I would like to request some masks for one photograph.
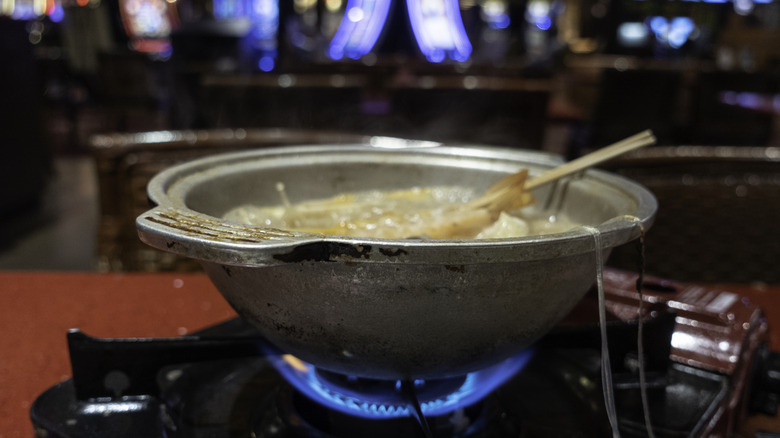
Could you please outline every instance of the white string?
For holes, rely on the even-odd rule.
[[[601,339],[601,369],[602,385],[607,415],[612,431],[613,438],[620,438],[617,415],[615,405],[613,384],[607,336],[605,298],[603,282],[603,265],[602,242],[600,233],[598,229],[588,226],[582,227],[593,236],[597,271],[596,279],[598,292],[599,310],[599,320]]]
[[[636,287],[639,298],[637,326],[637,349],[639,372],[639,377],[640,395],[648,438],[655,438],[650,414],[646,380],[643,331],[644,303],[642,287],[644,272],[644,243],[645,229],[640,219],[634,216],[626,215],[625,218],[633,221],[640,228],[640,251],[638,268],[639,274]]]
[[[655,438],[652,425],[649,408],[649,404],[646,385],[643,333],[643,299],[640,291],[638,328],[637,343],[639,371],[640,396],[642,401],[643,413],[648,434],[648,438]]]

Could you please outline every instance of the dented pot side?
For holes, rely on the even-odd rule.
[[[595,274],[595,261],[591,255],[581,254],[549,261],[503,262],[459,265],[431,264],[398,265],[390,264],[299,262],[259,269],[205,263],[204,268],[212,281],[241,316],[254,325],[273,343],[284,351],[324,369],[349,375],[384,379],[421,378],[438,378],[471,372],[505,359],[527,347],[549,330],[572,309],[588,289]]]

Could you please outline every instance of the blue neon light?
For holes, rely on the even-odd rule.
[[[526,13],[526,20],[534,25],[539,29],[544,31],[548,30],[552,27],[553,21],[551,15],[551,8],[549,4],[542,2],[532,2],[527,6]]]
[[[468,38],[460,13],[458,0],[407,0],[407,7],[412,28],[415,38],[422,53],[430,62],[441,62],[448,56],[455,61],[464,62],[471,56],[472,46]]]
[[[284,356],[277,353],[270,353],[268,356],[275,368],[299,391],[320,404],[347,414],[374,419],[405,417],[410,415],[407,404],[401,401],[402,397],[397,394],[389,394],[388,402],[380,402],[369,395],[364,395],[344,388],[336,387],[323,379],[311,365],[296,361],[296,365],[292,365]],[[528,363],[532,356],[530,349],[485,369],[468,374],[458,388],[451,392],[426,400],[419,394],[422,411],[427,416],[440,416],[460,408],[469,406],[481,400],[517,373]],[[414,381],[415,387],[425,386],[425,381]],[[400,381],[394,384],[395,390],[400,391]]]
[[[497,29],[504,29],[508,28],[511,23],[511,20],[508,14],[503,13],[498,15],[495,20],[490,22],[490,26]]]
[[[269,56],[263,56],[259,59],[258,63],[258,67],[261,71],[268,72],[272,71],[274,69],[275,65],[275,60],[273,57]]]
[[[328,54],[332,59],[337,60],[347,57],[353,59],[358,59],[372,51],[385,25],[390,6],[392,0],[348,0],[343,18],[338,29],[329,46]]]
[[[746,92],[740,92],[737,97],[737,104],[743,107],[747,108],[756,109],[760,108],[763,101],[763,97],[756,93]]]
[[[276,43],[275,41],[278,28],[279,14],[278,4],[276,0],[248,0],[246,7],[246,15],[253,24],[252,34],[257,40],[272,41],[275,48]]]
[[[64,18],[64,10],[60,2],[55,2],[55,3],[54,7],[52,11],[49,15],[49,17],[53,22],[57,23],[61,22]]]
[[[264,72],[270,72],[276,67],[277,49],[277,37],[279,22],[279,7],[278,0],[213,0],[212,3],[214,16],[219,20],[244,19],[248,21],[250,25],[249,30],[241,41],[242,45],[247,52],[258,69]]]
[[[543,16],[545,17],[540,17],[535,21],[535,25],[541,30],[549,30],[552,25],[552,19],[548,16]]]
[[[238,18],[244,16],[243,0],[212,0],[214,18],[223,19]]]
[[[34,19],[38,17],[38,15],[33,6],[33,2],[17,2],[14,4],[14,8],[11,14],[11,18],[15,20],[27,20]]]
[[[724,4],[735,0],[681,0],[687,2],[694,2],[694,3],[698,2],[718,4]],[[770,4],[775,0],[741,0],[743,1],[748,1],[752,3],[761,4]],[[646,0],[635,0],[638,1],[648,1]]]
[[[490,28],[495,29],[507,29],[511,23],[511,20],[509,16],[506,12],[506,5],[501,3],[487,3],[483,5],[482,14],[484,20],[485,20]]]
[[[676,17],[671,21],[670,30],[668,36],[668,40],[671,47],[678,48],[684,45],[695,28],[693,21],[687,17]]]
[[[666,43],[671,47],[676,49],[681,47],[687,42],[690,35],[692,34],[696,27],[692,19],[688,17],[676,17],[669,21],[664,17],[656,16],[649,19],[648,23],[650,28],[653,32],[659,42]]]

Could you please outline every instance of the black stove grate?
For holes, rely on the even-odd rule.
[[[150,340],[121,340],[117,344],[72,333],[71,352],[74,356],[74,377],[46,391],[34,403],[30,416],[42,436],[84,438],[96,436],[167,438],[186,437],[197,438],[260,437],[349,437],[423,436],[414,418],[398,418],[390,420],[364,420],[320,406],[286,382],[257,345],[261,338],[253,328],[237,318],[197,333],[171,349],[178,339]],[[610,435],[600,386],[598,349],[587,328],[574,334],[565,330],[552,333],[541,341],[524,369],[480,402],[446,415],[428,418],[434,436],[471,437],[600,437]],[[651,371],[648,392],[657,437],[697,437],[729,391],[727,376],[663,361]],[[622,436],[646,437],[636,376],[632,372],[631,348],[620,348],[614,341],[635,332],[635,326],[627,324],[610,326],[611,351],[615,358],[615,392]],[[661,317],[659,325],[660,337],[670,337]],[[76,367],[87,362],[88,372]],[[139,368],[138,359],[149,362]]]

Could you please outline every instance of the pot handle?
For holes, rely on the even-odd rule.
[[[151,246],[170,252],[187,253],[180,247],[195,243],[216,243],[226,245],[237,244],[270,243],[271,241],[286,240],[297,236],[293,232],[271,228],[265,228],[226,222],[189,210],[158,206],[139,216],[136,220],[136,225],[140,239]]]

